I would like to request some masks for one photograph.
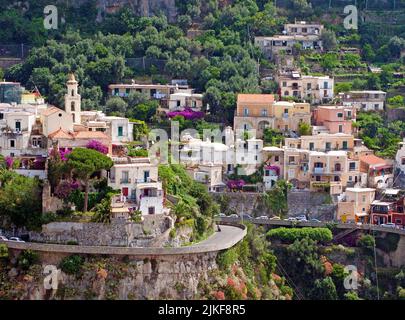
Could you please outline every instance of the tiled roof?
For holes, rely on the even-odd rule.
[[[41,115],[48,116],[57,112],[64,112],[64,111],[58,108],[53,106],[53,107],[48,108],[43,111]]]
[[[49,138],[54,139],[72,139],[74,138],[70,133],[66,131],[61,128],[48,135]]]
[[[275,99],[274,95],[270,94],[238,94],[238,103],[273,103]]]
[[[375,165],[379,164],[383,165],[388,163],[385,160],[374,155],[365,155],[367,156],[362,156],[358,159],[361,159],[359,160],[369,165]]]
[[[105,133],[98,131],[77,131],[79,132],[75,132],[74,135],[76,139],[108,139],[108,137]]]

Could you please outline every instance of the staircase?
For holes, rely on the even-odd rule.
[[[347,236],[357,231],[359,229],[353,228],[355,229],[349,229],[339,233],[340,234],[335,235],[332,241],[336,243],[337,242],[341,240]]]

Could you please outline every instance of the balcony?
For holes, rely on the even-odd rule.
[[[131,183],[131,179],[130,178],[126,178],[124,179],[120,179],[120,184],[130,184]]]

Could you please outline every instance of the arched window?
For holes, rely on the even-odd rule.
[[[75,111],[75,102],[71,102],[71,111]]]
[[[341,170],[341,164],[340,163],[336,163],[335,166],[335,171],[340,172]]]
[[[75,91],[73,88],[71,91],[71,95],[72,97],[75,96]]]

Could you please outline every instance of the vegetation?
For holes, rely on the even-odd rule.
[[[65,258],[60,262],[59,267],[62,271],[68,274],[75,275],[79,274],[81,270],[84,263],[84,258],[78,255],[72,255]]]
[[[269,191],[263,194],[261,200],[265,206],[270,209],[276,215],[281,217],[285,217],[288,212],[288,191],[292,188],[292,184],[284,180],[278,180],[275,186]]]
[[[25,250],[21,252],[22,253],[18,256],[17,263],[18,265],[21,269],[26,271],[27,270],[33,265],[39,262],[39,257],[38,253],[35,252],[30,250]]]
[[[73,176],[82,181],[85,187],[84,206],[83,212],[87,212],[88,206],[89,187],[90,179],[93,174],[103,169],[105,170],[110,168],[113,164],[110,158],[97,151],[92,149],[80,148],[75,148],[68,156],[67,165]]]
[[[333,238],[332,232],[327,228],[305,228],[307,227],[301,228],[287,228],[281,227],[283,228],[278,228],[270,230],[267,234],[268,237],[272,239],[279,239],[285,242],[293,243],[297,240],[300,240],[304,238],[308,238],[312,240],[324,243],[330,242]]]

